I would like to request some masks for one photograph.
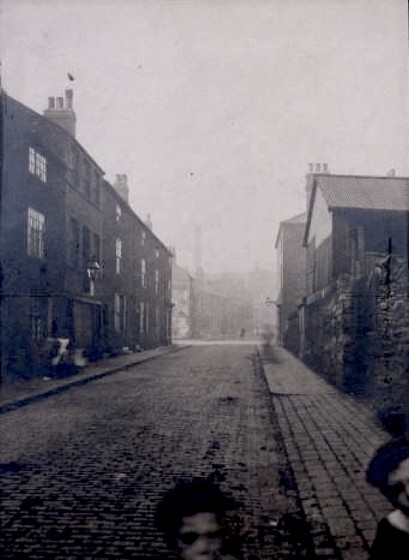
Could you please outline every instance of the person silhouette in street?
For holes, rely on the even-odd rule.
[[[368,466],[366,479],[369,483],[380,490],[396,510],[380,520],[370,554],[370,560],[401,560],[409,558],[409,439],[404,436],[392,440],[378,449]]]
[[[225,515],[228,510],[236,508],[237,504],[223,493],[217,486],[206,479],[198,478],[179,481],[174,488],[167,493],[159,504],[156,514],[156,525],[164,534],[169,546],[177,551],[179,558],[183,560],[234,560],[234,557],[228,554],[225,540],[226,534]]]

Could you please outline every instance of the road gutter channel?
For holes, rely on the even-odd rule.
[[[95,380],[101,379],[110,375],[124,371],[136,366],[164,356],[168,354],[183,351],[191,346],[187,345],[185,346],[176,346],[159,354],[143,357],[134,362],[115,366],[89,375],[79,379],[70,379],[55,387],[45,390],[41,390],[30,395],[15,398],[0,405],[0,415],[13,411],[42,400],[49,397],[54,396],[75,387],[83,386]]]

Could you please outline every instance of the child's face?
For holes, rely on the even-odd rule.
[[[221,546],[221,533],[219,524],[214,513],[208,512],[199,513],[183,518],[181,527],[179,531],[178,540],[180,555],[183,560],[214,560]]]
[[[409,518],[409,458],[401,462],[396,470],[390,473],[388,480],[389,487],[391,498],[393,501],[393,505],[399,509]]]

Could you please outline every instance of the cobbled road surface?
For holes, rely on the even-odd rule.
[[[258,365],[254,346],[226,344],[190,347],[137,366],[4,414],[0,418],[1,518],[0,557],[4,559],[113,559],[174,558],[154,525],[155,507],[163,494],[181,477],[211,475],[242,504],[238,512],[231,515],[232,534],[239,534],[236,555],[244,559],[291,558],[304,557],[303,545],[285,537],[277,529],[279,517],[284,512],[297,518],[297,498],[291,496],[291,481],[280,446],[278,427],[272,411],[267,385]]]

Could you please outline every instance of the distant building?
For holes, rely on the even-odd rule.
[[[250,307],[252,312],[247,314],[246,324],[242,326],[245,330],[247,338],[258,337],[266,327],[275,328],[275,310],[268,306],[266,302],[276,292],[275,276],[271,270],[259,269],[256,265],[252,270],[239,273],[223,273],[208,275],[206,285],[208,289],[214,293],[220,294],[239,302],[248,309]]]
[[[186,270],[179,266],[174,262],[172,269],[172,302],[173,306],[172,327],[172,339],[187,339],[192,337],[193,331],[193,315],[194,297],[193,278]]]
[[[251,302],[245,301],[214,291],[210,285],[202,284],[195,284],[194,295],[194,309],[193,332],[194,338],[209,340],[234,340],[253,336],[253,309]]]
[[[280,222],[275,245],[277,252],[278,290],[278,296],[276,301],[278,321],[278,343],[297,354],[299,350],[298,307],[305,293],[305,279],[306,269],[305,250],[303,246],[303,240],[307,215],[303,213],[287,220]]]
[[[74,137],[76,121],[72,90],[67,90],[64,97],[51,98],[43,117],[1,91],[1,142],[0,227],[1,290],[0,330],[2,378],[38,375],[50,361],[50,339],[69,338],[72,353],[94,359],[107,352],[116,352],[124,348],[149,347],[169,343],[171,331],[171,255],[164,245],[130,208],[126,199],[126,180],[121,175],[116,189],[104,180],[104,172]]]

